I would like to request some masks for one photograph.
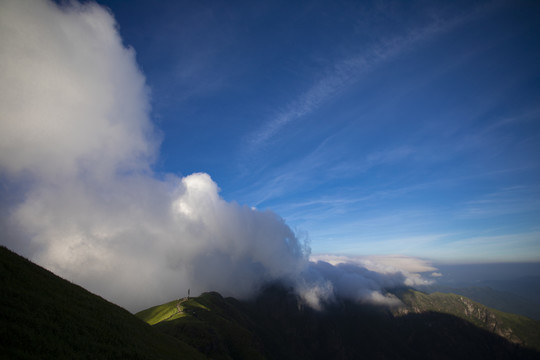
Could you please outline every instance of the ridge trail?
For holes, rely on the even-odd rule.
[[[167,321],[171,319],[174,316],[178,314],[183,312],[182,307],[181,309],[181,304],[187,300],[187,298],[181,298],[176,304],[176,309],[177,311],[169,316],[169,317],[162,321]]]

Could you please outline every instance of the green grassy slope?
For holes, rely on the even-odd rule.
[[[3,247],[0,247],[0,358],[35,359],[100,359],[104,358],[117,359],[201,359],[206,358],[188,345],[156,330],[127,311],[63,279],[23,258]]]
[[[136,314],[137,317],[151,325],[153,325],[163,321],[169,321],[185,316],[182,304],[186,301],[182,299],[180,300],[175,300],[168,303],[156,306],[142,311]]]
[[[136,314],[140,318],[151,324],[161,331],[171,335],[193,346],[213,359],[263,359],[262,348],[258,338],[254,332],[255,325],[251,321],[247,315],[242,312],[240,303],[231,298],[225,299],[218,293],[210,292],[194,298],[177,300],[142,311]]]
[[[401,299],[407,306],[407,310],[416,313],[431,311],[453,315],[459,317],[472,323],[480,328],[487,330],[503,337],[515,343],[521,344],[525,346],[540,350],[540,322],[520,315],[512,314],[489,308],[481,304],[460,295],[444,293],[437,293],[428,294],[421,292],[412,290],[408,290],[401,295]]]

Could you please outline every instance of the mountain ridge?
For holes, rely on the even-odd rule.
[[[405,303],[406,307],[399,308],[395,313],[397,314],[420,313],[431,311],[453,315],[468,321],[477,326],[505,338],[514,343],[527,346],[538,351],[540,350],[540,322],[534,320],[521,315],[507,313],[494,309],[488,307],[459,294],[437,292],[429,294],[411,289],[401,294],[400,299]]]
[[[4,358],[38,359],[81,358],[180,359],[294,359],[302,358],[319,359],[409,359],[452,358],[499,359],[540,359],[540,353],[511,342],[451,314],[438,312],[428,306],[427,294],[413,293],[418,299],[416,311],[395,315],[390,308],[341,300],[327,304],[321,312],[304,305],[292,291],[280,284],[270,284],[256,297],[248,301],[226,298],[215,292],[204,293],[197,297],[177,299],[139,312],[137,317],[126,310],[63,279],[5,248],[0,246],[0,326],[0,356]],[[407,289],[400,294],[405,301],[411,290]]]
[[[460,287],[436,284],[415,287],[417,290],[428,293],[440,292],[443,293],[450,293],[462,295],[472,300],[480,303],[491,308],[506,312],[525,316],[538,321],[540,320],[540,310],[537,305],[538,302],[533,300],[508,291],[498,290],[488,286],[474,286],[468,285]]]
[[[277,285],[264,290],[262,295],[250,301],[240,302],[232,298],[224,298],[217,293],[205,293],[182,303],[183,315],[156,323],[155,327],[187,342],[211,358],[222,359],[235,358],[239,359],[260,358],[276,359],[313,358],[340,358],[347,359],[360,357],[389,359],[400,358],[426,358],[425,354],[431,354],[428,358],[540,358],[539,353],[519,345],[530,345],[518,337],[503,338],[493,329],[479,328],[482,324],[463,319],[450,313],[438,311],[425,305],[426,299],[435,300],[426,294],[415,294],[413,290],[403,290],[400,295],[408,303],[409,311],[366,304],[360,305],[350,301],[339,301],[328,304],[321,312],[302,305],[293,293]],[[165,311],[168,306],[172,312],[176,304],[171,302],[151,309]],[[237,348],[250,349],[250,357],[240,356]],[[211,334],[211,340],[201,341],[201,332]],[[409,292],[424,300],[413,302]],[[490,311],[478,303],[480,309]],[[528,326],[538,326],[534,321]],[[228,336],[241,333],[241,336]],[[240,344],[239,337],[244,341]],[[145,312],[136,314],[142,316]]]

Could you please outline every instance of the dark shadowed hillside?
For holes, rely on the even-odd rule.
[[[195,359],[205,358],[189,346],[158,331],[123,309],[63,279],[23,258],[3,247],[0,248],[0,358],[7,359]]]
[[[257,358],[280,359],[404,359],[535,359],[540,357],[534,350],[524,348],[490,331],[480,328],[471,322],[450,314],[431,311],[410,312],[396,316],[388,308],[365,305],[344,301],[328,305],[324,311],[319,312],[302,305],[292,293],[279,286],[270,286],[257,298],[248,302],[240,302],[231,298],[224,298],[216,293],[206,293],[197,298],[184,299],[152,308],[138,314],[147,321],[156,322],[155,327],[186,342],[212,358],[221,359],[248,359]]]

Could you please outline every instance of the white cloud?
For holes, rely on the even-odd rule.
[[[377,256],[373,255],[367,256],[350,256],[326,254],[319,254],[310,256],[310,261],[323,261],[335,266],[340,265],[354,265],[376,273],[392,276],[399,274],[403,276],[402,284],[409,286],[425,285],[430,283],[430,281],[422,277],[420,273],[430,272],[438,269],[431,265],[429,261],[422,259],[413,257],[398,255],[383,255]]]
[[[115,171],[131,171],[146,168],[155,151],[155,142],[149,141],[154,136],[148,116],[148,98],[143,76],[136,65],[134,51],[123,47],[112,17],[106,10],[92,3],[82,5],[75,3],[61,9],[48,1],[2,1],[0,37],[1,54],[0,80],[2,84],[0,96],[2,131],[0,135],[0,161],[3,168],[12,174],[31,173],[43,180],[51,180],[58,177],[75,176],[87,172],[94,176],[104,176]]]
[[[198,173],[182,178],[173,175],[157,176],[151,170],[152,161],[157,155],[156,132],[148,116],[149,98],[144,77],[136,65],[134,50],[124,47],[111,14],[94,3],[80,4],[73,2],[61,7],[49,1],[4,0],[0,4],[0,173],[4,186],[0,190],[2,196],[15,185],[20,194],[1,204],[0,210],[10,218],[1,225],[7,227],[3,243],[58,274],[131,310],[137,310],[185,295],[189,287],[194,293],[211,290],[238,297],[249,297],[267,280],[289,279],[309,303],[315,306],[336,296],[345,296],[360,300],[392,303],[392,299],[383,292],[386,287],[405,283],[410,278],[382,267],[369,271],[365,263],[331,265],[323,262],[310,263],[307,258],[309,250],[277,214],[224,201],[219,195],[219,188],[206,173]],[[400,266],[411,265],[403,259]]]
[[[396,287],[417,285],[430,283],[417,274],[411,273],[378,265],[377,270],[372,270],[363,265],[362,261],[356,258],[321,256],[321,258],[333,258],[333,263],[312,259],[296,286],[297,291],[306,302],[315,308],[321,308],[325,303],[333,301],[337,298],[344,298],[356,301],[393,306],[399,305],[401,301],[388,291]]]
[[[151,162],[156,153],[155,131],[148,115],[149,100],[144,77],[136,65],[134,50],[124,47],[111,14],[96,4],[90,3],[83,5],[74,2],[62,7],[47,1],[3,1],[0,10],[1,87],[0,172],[12,183],[20,181],[27,184],[18,204],[2,205],[9,208],[11,233],[18,229],[18,236],[3,241],[9,246],[57,273],[133,310],[182,296],[189,287],[195,292],[214,290],[240,297],[251,295],[262,282],[298,272],[305,259],[303,244],[278,215],[271,212],[261,212],[222,200],[217,186],[207,174],[194,174],[184,178],[167,175],[163,181],[152,174]]]

